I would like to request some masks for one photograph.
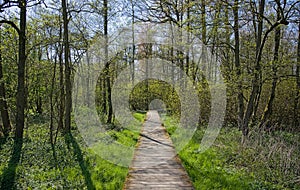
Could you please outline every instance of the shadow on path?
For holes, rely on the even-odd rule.
[[[88,189],[89,190],[94,190],[96,189],[92,181],[90,171],[89,173],[88,165],[84,159],[83,156],[82,152],[80,148],[80,147],[76,141],[76,140],[71,133],[67,133],[69,134],[65,134],[65,140],[68,146],[71,144],[73,148],[74,152],[74,156],[75,155],[78,162],[82,171],[82,173],[84,176],[85,182]]]
[[[174,148],[175,147],[169,144],[164,143],[150,137],[146,135],[141,133],[140,136],[144,137],[152,141],[162,145]]]
[[[16,170],[18,166],[21,156],[23,141],[22,139],[15,139],[13,147],[13,150],[12,155],[9,161],[8,165],[4,170],[2,176],[1,186],[1,190],[8,190],[15,189],[14,186],[16,175]]]
[[[141,137],[135,151],[133,160],[130,166],[129,172],[127,176],[126,181],[123,187],[124,190],[149,189],[165,189],[188,190],[194,190],[193,185],[187,173],[181,163],[180,159],[177,155],[176,151],[171,139],[167,134],[166,129],[161,124],[159,115],[157,111],[152,110],[147,113],[147,119],[143,125]],[[157,146],[162,145],[164,146]]]

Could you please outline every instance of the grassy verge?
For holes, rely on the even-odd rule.
[[[241,146],[241,132],[234,128],[223,128],[220,133],[213,146],[203,153],[198,153],[198,151],[205,128],[199,128],[195,133],[188,145],[179,153],[179,155],[196,189],[279,189],[300,189],[300,172],[299,165],[300,161],[299,142],[299,135],[291,134],[287,134],[283,132],[279,132],[272,134],[258,134],[253,132],[245,145]],[[164,115],[163,119],[164,125],[171,137],[177,127],[178,119]]]
[[[93,189],[121,189],[128,172],[128,168],[119,166],[111,163],[101,158],[87,147],[77,130],[73,130],[71,136],[65,136],[59,135],[53,150],[49,141],[49,134],[48,123],[34,123],[29,126],[25,133],[22,150],[20,153],[20,158],[15,168],[11,167],[14,142],[12,138],[8,138],[5,143],[2,143],[0,147],[0,189],[27,189],[25,190],[34,189]],[[139,134],[126,129],[115,131],[109,131],[110,135],[114,135],[115,140],[126,146],[135,146],[138,138]],[[136,113],[133,116],[143,122],[144,115]],[[4,181],[7,179],[13,179],[12,185]]]

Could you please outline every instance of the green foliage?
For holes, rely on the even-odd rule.
[[[234,128],[223,128],[213,146],[203,153],[198,152],[205,128],[201,126],[195,133],[192,139],[189,143],[179,154],[183,164],[189,175],[196,189],[279,189],[298,189],[300,184],[296,182],[299,171],[299,165],[298,167],[300,153],[296,146],[292,146],[292,142],[300,138],[296,135],[289,134],[285,132],[279,132],[276,134],[263,135],[259,144],[259,135],[255,133],[246,145],[241,146],[241,132]],[[164,124],[169,134],[173,134],[178,125],[178,119],[173,117],[163,116]]]
[[[165,115],[167,114],[162,114],[164,115],[161,115],[161,117],[163,121],[165,128],[166,126],[167,132],[171,135],[173,135],[178,126],[177,127],[179,120],[178,121],[177,117],[173,117]]]
[[[270,32],[266,40],[260,63],[261,69],[261,94],[255,98],[259,100],[254,107],[254,115],[249,138],[242,147],[240,143],[242,134],[236,129],[224,128],[213,147],[201,154],[197,152],[205,129],[199,127],[190,143],[179,154],[195,185],[199,189],[300,189],[299,179],[300,173],[299,132],[295,120],[300,117],[296,101],[296,95],[300,88],[296,86],[295,67],[298,63],[297,58],[297,46],[300,42],[295,41],[299,32],[293,21],[289,26],[280,26],[282,34],[278,62],[274,62],[274,31]],[[52,96],[53,120],[56,127],[60,106],[64,107],[60,90],[65,86],[59,83],[60,79],[64,83],[65,76],[59,76],[59,63],[63,74],[64,69],[63,56],[61,13],[59,9],[46,8],[40,6],[34,8],[35,14],[28,16],[26,38],[26,93],[26,119],[29,123],[25,132],[22,152],[17,154],[13,138],[0,139],[0,181],[16,181],[11,189],[120,189],[128,170],[112,164],[100,158],[86,146],[73,125],[73,136],[66,137],[59,135],[54,148],[49,142],[48,118],[50,114],[49,97]],[[221,1],[192,1],[179,6],[155,6],[151,19],[155,19],[155,14],[160,15],[159,7],[172,19],[177,14],[182,15],[180,24],[198,36],[209,34],[203,41],[211,47],[211,51],[218,56],[227,88],[227,109],[224,126],[237,127],[237,94],[242,91],[245,105],[248,103],[255,71],[258,35],[254,26],[258,24],[257,13],[253,12],[252,3],[247,2],[239,5],[239,10],[252,18],[239,27],[241,75],[237,74],[233,47],[235,43],[230,25],[233,16],[231,12],[233,7]],[[131,111],[145,111],[153,99],[162,99],[172,117],[165,117],[165,124],[169,133],[175,134],[178,120],[175,116],[180,115],[180,98],[173,86],[163,81],[150,79],[137,84],[130,95]],[[74,69],[82,69],[78,62],[89,48],[92,40],[96,41],[98,35],[103,36],[99,30],[91,31],[92,28],[101,28],[101,23],[89,22],[102,15],[97,6],[101,4],[98,0],[92,8],[97,8],[89,14],[75,11],[71,13],[69,23],[70,57]],[[5,83],[7,102],[12,119],[16,111],[16,105],[18,49],[18,33],[10,26],[2,23],[0,34],[1,41],[0,45],[4,77],[1,82]],[[194,52],[190,49],[191,59],[182,61],[185,55],[172,50],[171,54],[164,52],[167,57],[171,55],[173,64],[185,68],[198,93],[201,116],[199,122],[203,125],[208,122],[211,109],[211,97],[209,89],[213,86],[207,82],[205,77],[211,79],[220,77],[213,63],[209,63],[209,68],[200,68],[193,62]],[[101,72],[96,89],[96,104],[101,121],[107,121],[107,105],[108,97],[106,93],[105,74],[110,75],[112,86],[123,68],[130,67],[130,52],[124,50],[112,60],[109,73]],[[138,133],[127,130],[125,126],[120,126],[116,119],[113,124],[107,125],[108,135],[121,144],[132,147],[137,143]],[[273,78],[278,78],[278,82],[269,125],[265,131],[256,127],[260,120],[270,96]],[[276,21],[276,5],[268,2],[265,7],[267,11],[263,18],[264,26]],[[12,10],[3,12],[3,18],[18,23],[18,14]],[[199,19],[205,12],[199,11],[199,6],[218,7],[203,19]],[[85,10],[85,6],[78,8],[75,1],[69,5],[70,10]],[[286,13],[287,9],[293,10],[284,0],[281,10]],[[133,114],[137,120],[143,121],[144,114]],[[173,79],[179,81],[180,73],[173,73]],[[208,76],[203,76],[202,70],[209,69]],[[118,22],[116,13],[111,18],[113,22]],[[88,73],[86,84],[93,83]],[[97,67],[92,65],[89,69],[98,72]],[[137,0],[136,9],[143,7]],[[116,30],[120,27],[119,23],[111,29]],[[50,2],[50,7],[56,6],[56,2]],[[116,46],[123,44],[116,39]],[[263,27],[264,35],[269,27]],[[190,10],[189,20],[186,14]],[[276,65],[276,77],[273,69]],[[241,89],[237,87],[241,80]],[[144,67],[140,62],[137,66]],[[85,99],[90,99],[87,93]],[[124,94],[118,94],[122,99]],[[224,23],[226,27],[219,27]],[[13,126],[15,120],[11,119]]]
[[[165,104],[167,110],[172,110],[172,113],[179,113],[180,107],[180,101],[178,95],[175,90],[171,85],[166,83],[167,82],[151,79],[142,82],[136,85],[130,95],[130,105],[133,111],[142,110],[148,110],[148,107],[152,100],[158,99],[162,100]]]
[[[145,114],[143,113],[134,113],[133,115],[135,119],[136,119],[141,122],[143,122],[145,118]]]
[[[16,175],[13,189],[88,189],[121,189],[127,175],[128,168],[115,165],[101,158],[87,147],[77,130],[73,130],[71,136],[65,136],[59,135],[53,150],[49,141],[48,130],[48,122],[37,122],[40,120],[31,120],[36,123],[30,125],[24,136],[23,148],[21,153],[21,159],[16,168]],[[13,138],[8,138],[5,143],[0,145],[0,183],[4,177],[9,180],[10,176],[3,176],[4,171],[12,168],[7,168],[11,160],[12,148],[14,144]],[[138,139],[139,134],[125,129],[124,130],[114,131],[112,130],[108,132],[119,142],[127,146],[135,146]],[[145,114],[133,113],[134,117],[141,121],[144,120]],[[5,171],[7,173],[13,173]]]

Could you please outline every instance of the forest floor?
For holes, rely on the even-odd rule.
[[[59,134],[54,149],[51,146],[49,135],[49,126],[48,119],[40,117],[34,117],[29,121],[29,125],[25,131],[23,143],[21,151],[15,151],[15,144],[13,138],[1,139],[0,146],[0,189],[3,190],[26,190],[37,189],[41,190],[48,189],[46,190],[68,189],[72,190],[97,189],[122,189],[125,180],[128,172],[128,168],[119,166],[111,163],[103,159],[87,147],[78,130],[74,126],[72,129],[72,135],[66,136]],[[135,132],[125,129],[107,131],[110,135],[115,137],[118,142],[134,147],[136,144],[139,136],[139,132]],[[134,117],[142,122],[145,116],[144,114],[134,113]]]
[[[242,133],[235,127],[223,127],[212,147],[202,153],[198,153],[202,138],[206,129],[205,127],[200,126],[188,144],[178,154],[196,189],[229,189],[227,190],[238,189],[265,190],[300,189],[300,135],[283,131],[264,132],[252,130],[246,142],[241,145]],[[179,118],[162,114],[161,117],[166,128],[172,139],[176,137],[175,131],[179,125]]]
[[[300,189],[300,150],[299,146],[300,138],[299,134],[295,134],[283,131],[275,131],[271,133],[264,133],[252,131],[247,142],[241,145],[241,132],[235,127],[223,127],[213,146],[203,153],[198,152],[205,128],[200,126],[186,147],[177,153],[192,182],[195,189],[254,189]],[[49,139],[49,119],[38,116],[29,119],[21,147],[16,144],[11,136],[5,139],[0,139],[0,189],[6,190],[15,189],[19,190],[42,189],[118,189],[122,189],[129,171],[129,167],[122,167],[111,163],[103,159],[87,147],[78,130],[73,126],[71,136],[59,135],[53,149]],[[124,128],[118,128],[107,132],[118,141],[127,146],[135,147],[141,134]],[[176,138],[176,130],[178,126],[178,117],[161,114],[161,119],[171,139]],[[133,113],[134,117],[140,121],[144,120],[145,114]]]

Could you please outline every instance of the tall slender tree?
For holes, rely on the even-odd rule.
[[[134,65],[135,59],[135,30],[134,32],[135,28],[134,26],[135,24],[135,9],[133,0],[130,0],[131,4],[131,9],[132,13],[131,11],[132,17],[132,57],[131,64],[132,70],[131,77],[132,83],[134,86],[135,74],[135,63]]]
[[[201,35],[202,41],[206,46],[207,42],[207,30],[206,25],[207,27],[206,18],[206,2],[205,0],[201,0],[201,22],[202,30]]]
[[[26,56],[26,21],[27,1],[25,0],[19,0],[20,16],[20,24],[19,43],[19,47],[18,68],[18,78],[17,95],[16,104],[17,102],[16,124],[15,137],[18,139],[22,139],[23,135],[25,118],[25,112],[24,114],[26,101],[27,98],[25,92],[25,78]]]
[[[9,116],[8,111],[8,107],[6,99],[6,91],[4,82],[2,66],[2,50],[1,52],[2,47],[0,47],[0,109],[3,126],[3,130],[2,130],[4,135],[7,136],[8,136],[8,134],[11,129],[10,119]],[[2,37],[0,33],[0,40],[2,40]]]
[[[268,127],[269,123],[269,119],[272,114],[273,104],[275,97],[276,90],[277,86],[278,77],[277,76],[277,67],[279,56],[279,50],[281,38],[281,30],[280,26],[277,26],[275,29],[274,42],[274,52],[272,64],[272,69],[273,75],[271,91],[270,96],[268,101],[264,112],[260,122],[260,128],[265,127],[263,126]],[[281,17],[280,12],[280,8],[278,8],[277,11],[277,22],[280,21]]]
[[[282,7],[280,4],[280,1],[275,0],[278,5],[278,9],[280,10],[280,20],[273,23],[269,23],[270,27],[264,32],[264,18],[265,4],[265,0],[260,0],[259,3],[257,22],[258,22],[257,26],[256,39],[256,50],[252,81],[251,88],[250,96],[249,99],[243,119],[243,128],[245,129],[246,133],[244,133],[244,137],[248,135],[248,126],[251,120],[253,115],[256,113],[258,105],[260,98],[262,86],[262,75],[261,62],[263,50],[268,37],[271,32],[278,26],[283,24],[284,25],[288,25],[289,23],[287,20],[286,16],[283,11],[283,7],[287,7],[285,3]],[[252,13],[255,14],[257,13]]]
[[[60,98],[59,107],[59,112],[58,127],[61,129],[65,128],[64,127],[64,122],[65,104],[65,92],[64,77],[64,73],[63,56],[63,45],[61,42],[63,38],[63,33],[61,24],[59,24],[59,41],[60,41],[57,48],[58,53],[59,65],[59,74],[60,82],[59,80],[60,88],[60,95],[59,100]]]
[[[299,103],[300,97],[300,20],[299,18],[298,25],[298,37],[297,56],[296,73],[296,94],[294,108],[294,117],[295,121],[294,122],[294,126],[298,126],[300,125],[300,121],[299,116],[300,110],[299,112],[300,107]],[[299,128],[298,130],[300,130]]]
[[[111,81],[110,66],[110,62],[108,59],[108,4],[107,0],[103,0],[103,5],[104,13],[103,17],[104,21],[104,28],[105,46],[105,74],[107,90],[107,102],[108,108],[107,106],[108,111],[107,123],[112,123],[112,118],[113,112],[111,96]]]
[[[65,111],[65,128],[66,132],[70,132],[71,126],[71,121],[72,101],[72,93],[71,74],[71,64],[69,60],[70,58],[69,38],[68,21],[67,3],[66,0],[62,0],[63,20],[63,30],[64,28],[63,37],[64,52],[65,72],[65,82],[66,92]]]
[[[238,93],[237,97],[238,107],[238,126],[241,130],[242,129],[243,134],[245,135],[248,133],[247,128],[243,128],[242,126],[244,111],[243,88],[242,90],[242,72],[240,61],[240,43],[239,24],[239,0],[235,0],[234,3],[233,9],[234,21],[234,28],[233,26],[234,34],[234,42],[235,40],[234,49],[234,54],[235,62],[234,60],[235,65],[237,82],[237,89]]]

